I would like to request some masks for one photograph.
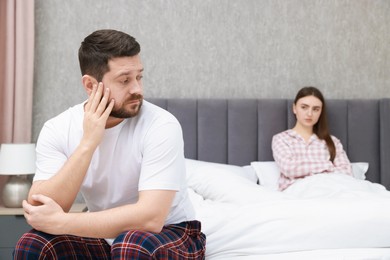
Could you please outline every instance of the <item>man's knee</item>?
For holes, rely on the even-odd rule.
[[[37,231],[33,230],[29,232],[22,235],[22,236],[18,241],[15,247],[15,249],[13,253],[14,259],[39,259],[39,258],[41,254],[46,244],[47,245],[48,241],[45,237],[40,234],[42,233]]]
[[[74,236],[64,235],[59,235],[57,236],[34,230],[32,230],[29,232],[24,234],[18,241],[15,247],[14,254],[14,259],[56,259],[60,258],[65,259],[77,259],[77,255],[84,255],[89,256],[89,252],[82,241],[82,238]]]
[[[113,259],[120,258],[120,256],[126,256],[126,259],[150,259],[157,248],[161,246],[161,244],[157,238],[155,234],[147,232],[132,230],[133,231],[124,232],[117,237],[114,241],[111,248],[111,254]]]
[[[204,259],[204,244],[202,239],[194,239],[187,235],[186,232],[177,231],[177,232],[167,230],[157,234],[148,232],[134,231],[125,232],[119,235],[112,244],[111,253],[113,259],[118,259],[122,258],[131,259]]]

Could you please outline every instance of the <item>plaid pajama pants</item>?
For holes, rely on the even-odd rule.
[[[190,221],[177,224],[166,225],[160,233],[155,233],[133,230],[121,233],[114,241],[111,247],[104,239],[87,238],[68,235],[52,235],[34,230],[24,234],[17,243],[14,252],[14,259],[65,259],[134,259],[155,259],[168,260],[191,259],[205,259],[205,249],[206,237],[201,231],[201,223],[198,221]]]

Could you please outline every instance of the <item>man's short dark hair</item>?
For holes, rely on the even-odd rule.
[[[135,39],[135,38],[123,32],[115,30],[106,29],[96,31],[87,36],[81,44],[78,54],[80,67],[82,75],[89,75],[94,77],[99,82],[101,81],[105,73],[109,71],[108,62],[110,59],[118,57],[126,57],[138,55],[140,51],[140,45]]]

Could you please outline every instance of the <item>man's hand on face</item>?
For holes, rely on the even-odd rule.
[[[94,85],[92,91],[84,108],[84,118],[83,127],[84,133],[83,138],[81,143],[85,145],[94,149],[97,147],[102,139],[106,125],[107,120],[114,106],[114,101],[112,98],[109,102],[110,91],[109,88],[104,88],[102,81],[98,85]]]

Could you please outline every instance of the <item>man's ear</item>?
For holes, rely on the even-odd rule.
[[[89,75],[83,75],[82,78],[82,83],[88,95],[88,97],[91,93],[94,85],[98,85],[98,84],[97,80],[93,77]]]

